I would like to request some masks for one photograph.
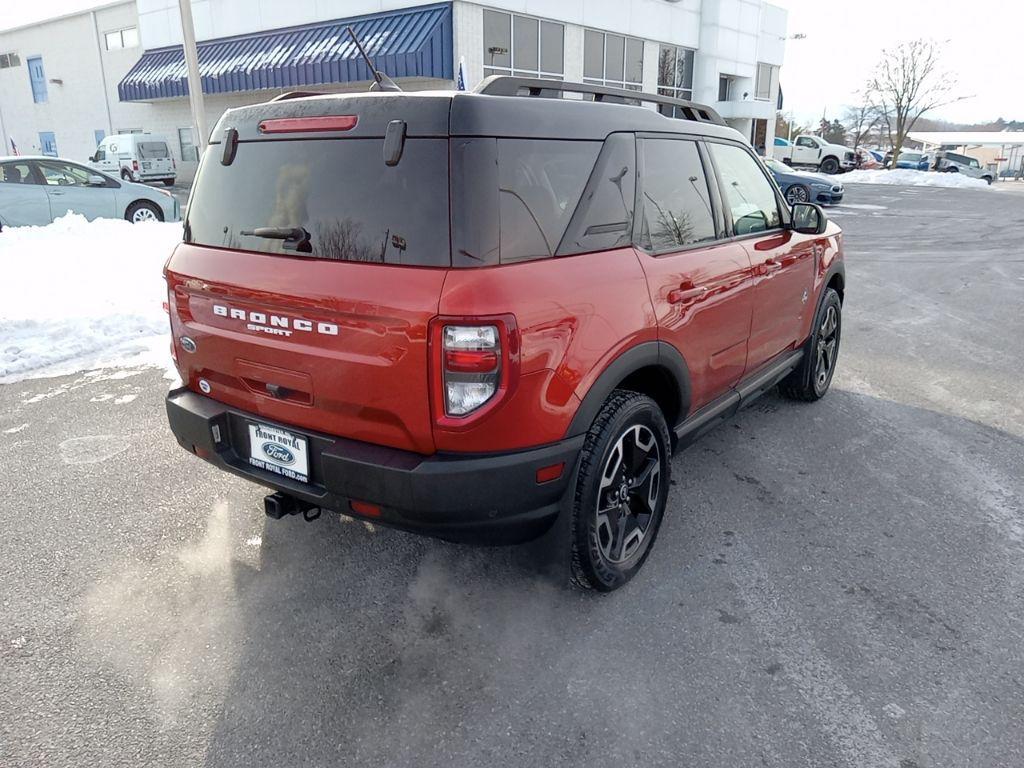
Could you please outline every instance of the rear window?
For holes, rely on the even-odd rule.
[[[212,144],[204,157],[189,207],[185,233],[186,242],[241,250],[334,260],[429,266],[450,265],[448,190],[448,141],[444,139],[407,139],[400,162],[391,168],[383,162],[383,139],[377,139],[269,140],[239,143],[234,161],[227,166],[221,164],[222,145]],[[302,230],[304,239],[278,239],[248,234],[259,228]]]
[[[169,153],[168,148],[165,142],[139,142],[137,145],[140,159],[165,159],[169,157]]]

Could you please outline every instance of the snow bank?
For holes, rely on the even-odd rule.
[[[68,214],[45,227],[5,228],[0,234],[0,273],[4,281],[4,294],[0,304],[0,383],[68,373],[91,368],[169,363],[169,321],[161,306],[166,297],[161,268],[181,236],[181,223],[130,223],[124,220],[104,219],[89,222],[79,214]]]
[[[844,184],[854,184],[858,183],[959,188],[986,188],[990,186],[983,180],[970,177],[960,173],[949,173],[929,172],[910,169],[897,169],[893,170],[856,170],[846,173],[839,177]]]

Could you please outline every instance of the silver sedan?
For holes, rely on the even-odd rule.
[[[98,218],[123,218],[134,223],[149,221],[180,221],[179,203],[169,192],[142,184],[117,179],[91,168],[63,159],[41,156],[0,156],[0,228],[47,224],[69,212],[81,214],[90,220]]]

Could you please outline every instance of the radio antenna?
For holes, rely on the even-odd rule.
[[[374,77],[374,82],[371,86],[369,90],[394,91],[399,92],[403,90],[387,75],[376,68],[364,48],[352,27],[348,25],[347,30],[354,42],[358,50]]]

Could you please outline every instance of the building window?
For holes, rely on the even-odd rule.
[[[17,53],[12,52],[0,54],[0,69],[11,68],[20,66],[20,59]]]
[[[659,54],[658,87],[658,94],[672,97],[688,101],[692,99],[692,90],[694,59],[694,51],[680,47],[661,44]],[[660,106],[658,111],[669,116],[675,116],[676,108],[665,106]]]
[[[483,32],[484,77],[497,74],[563,79],[564,71],[564,25],[531,17],[516,15],[484,9]]]
[[[642,84],[643,54],[643,40],[590,30],[586,30],[584,41],[584,82],[600,84],[633,90],[641,90]]]
[[[731,100],[731,93],[733,78],[727,75],[720,75],[719,84],[718,101],[727,101]]]
[[[198,153],[193,141],[192,127],[178,128],[178,133],[181,161],[198,161]]]
[[[112,31],[105,33],[106,49],[111,50],[138,47],[138,33],[136,27],[130,27],[119,30]]]
[[[768,64],[758,62],[757,67],[755,90],[755,99],[760,100],[769,100],[771,93],[771,86],[773,71],[774,67]]]

